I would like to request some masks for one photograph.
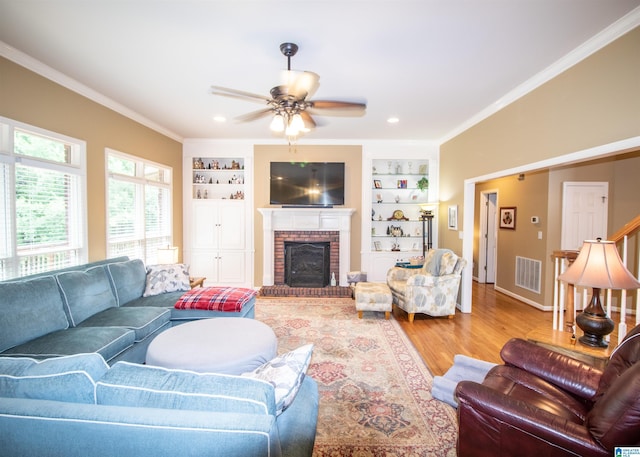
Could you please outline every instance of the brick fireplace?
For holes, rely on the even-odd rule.
[[[338,231],[306,231],[298,230],[294,231],[274,231],[274,285],[288,284],[285,278],[286,268],[285,243],[299,243],[303,242],[311,244],[324,243],[329,243],[329,273],[335,273],[336,278],[340,278],[339,252],[340,254],[340,240]]]
[[[270,286],[284,284],[284,243],[286,241],[330,242],[330,270],[335,273],[339,286],[348,286],[347,274],[350,270],[350,237],[351,217],[355,210],[351,208],[258,208],[263,217],[263,286]]]

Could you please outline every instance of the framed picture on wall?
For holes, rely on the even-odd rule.
[[[458,226],[458,214],[457,209],[458,209],[457,205],[450,205],[448,208],[448,217],[447,221],[449,230],[457,230]]]
[[[508,229],[515,230],[516,224],[516,207],[500,207],[500,220],[499,227],[502,229]]]

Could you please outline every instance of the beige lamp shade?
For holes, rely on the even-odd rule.
[[[560,275],[559,279],[568,283],[580,286],[587,286],[602,289],[636,289],[640,287],[640,283],[624,266],[613,241],[586,240],[583,245],[576,259],[566,271]]]
[[[168,247],[164,248],[157,248],[157,262],[162,265],[167,264],[174,264],[178,263],[178,247]]]

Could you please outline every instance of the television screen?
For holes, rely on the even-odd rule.
[[[345,164],[333,162],[270,162],[270,203],[275,205],[292,206],[311,206],[330,207],[336,205],[344,205],[344,182]]]

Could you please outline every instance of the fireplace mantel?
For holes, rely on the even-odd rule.
[[[351,216],[355,212],[355,208],[257,208],[263,217],[263,286],[274,286],[274,231],[338,231],[340,239],[339,269],[340,273],[339,285],[348,287],[347,274],[350,270],[350,248]]]

